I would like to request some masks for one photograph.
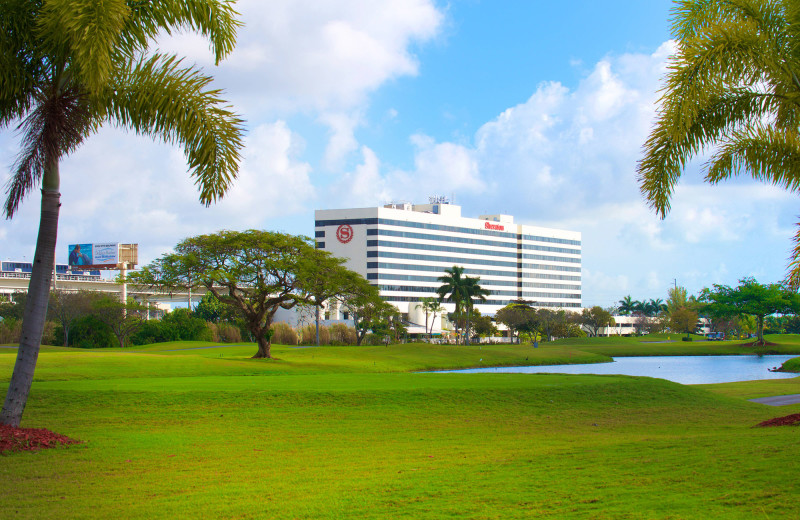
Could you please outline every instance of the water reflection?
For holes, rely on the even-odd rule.
[[[769,370],[775,367],[780,367],[782,363],[797,355],[773,355],[765,356],[743,355],[741,356],[667,356],[645,357],[618,357],[611,363],[510,367],[483,368],[447,371],[465,373],[555,373],[578,374],[615,374],[652,377],[664,379],[683,384],[705,384],[767,379],[794,378],[799,374],[775,372]]]

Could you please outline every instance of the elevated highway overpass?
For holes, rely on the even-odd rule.
[[[102,280],[95,276],[73,275],[58,274],[54,284],[57,289],[72,291],[85,290],[112,293],[122,296],[123,292],[123,285],[111,280]],[[127,295],[138,301],[147,301],[161,303],[188,303],[190,298],[193,304],[198,303],[206,293],[205,289],[193,290],[190,295],[187,291],[168,293],[157,291],[150,288],[132,284],[127,284]],[[0,294],[12,294],[19,291],[27,292],[31,274],[24,272],[0,272]]]

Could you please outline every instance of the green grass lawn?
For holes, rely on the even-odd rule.
[[[748,397],[800,392],[799,379],[688,387],[656,379],[613,376],[412,373],[416,371],[471,366],[607,361],[609,355],[630,355],[637,350],[702,353],[709,349],[733,353],[739,348],[732,343],[652,343],[617,338],[525,346],[464,347],[419,345],[380,347],[274,348],[275,360],[250,360],[254,345],[207,348],[210,344],[164,344],[130,349],[95,351],[43,348],[23,427],[43,427],[86,441],[77,447],[0,456],[0,518],[360,518],[464,518],[487,519],[568,518],[617,519],[796,518],[800,486],[793,455],[800,446],[798,427],[752,428],[764,419],[800,412],[800,405],[777,408],[747,402]],[[0,380],[9,381],[14,350],[0,348]],[[800,353],[798,337],[780,338],[781,349]]]

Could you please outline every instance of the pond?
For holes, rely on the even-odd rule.
[[[794,378],[797,374],[769,371],[797,355],[733,355],[731,356],[664,356],[642,357],[620,357],[609,363],[561,365],[480,368],[449,371],[445,372],[472,373],[554,373],[577,374],[616,374],[660,378],[683,384],[706,384],[767,379]]]

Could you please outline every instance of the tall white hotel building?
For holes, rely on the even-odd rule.
[[[425,319],[417,305],[424,297],[437,297],[436,290],[442,284],[437,279],[444,274],[444,270],[455,265],[464,267],[465,276],[480,277],[480,285],[491,292],[486,301],[475,305],[483,315],[491,315],[511,301],[520,299],[534,302],[535,306],[577,310],[581,307],[581,233],[517,224],[510,215],[485,215],[478,218],[461,217],[461,207],[447,202],[445,198],[432,198],[429,204],[392,203],[382,207],[326,210],[315,210],[315,236],[318,247],[331,252],[334,256],[347,258],[347,267],[359,273],[379,289],[383,298],[394,305],[414,323],[425,323]],[[444,305],[451,311],[453,305]]]

